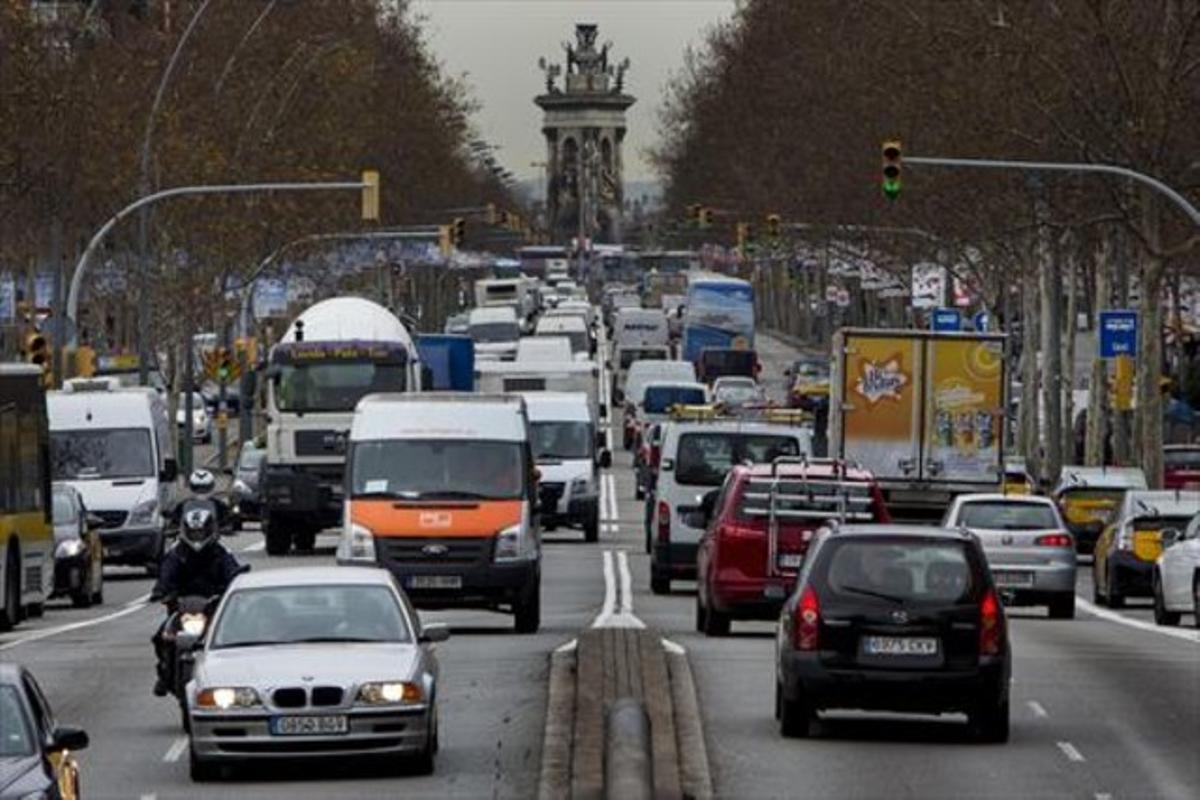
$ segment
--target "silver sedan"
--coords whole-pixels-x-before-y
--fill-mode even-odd
[[[191,777],[195,782],[213,779],[222,765],[287,758],[376,756],[412,762],[415,772],[432,773],[438,742],[437,686],[438,664],[430,644],[447,639],[446,626],[422,624],[406,596],[388,572],[373,568],[312,567],[274,570],[238,576],[230,587],[196,653],[192,677],[187,687]]]
[[[1070,619],[1075,614],[1076,557],[1075,542],[1055,505],[1049,498],[1027,495],[967,494],[956,497],[943,521],[946,527],[967,528],[980,540],[997,588],[1010,605],[1047,605],[1051,619]]]

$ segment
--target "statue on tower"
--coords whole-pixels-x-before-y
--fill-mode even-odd
[[[597,28],[596,24],[577,24],[576,29],[577,42],[574,47],[569,43],[563,43],[567,56],[567,71],[572,74],[591,75],[602,75],[609,74],[608,53],[612,46],[612,42],[606,42],[600,50],[596,50]]]

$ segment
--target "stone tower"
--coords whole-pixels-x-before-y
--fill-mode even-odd
[[[544,113],[543,131],[547,144],[547,225],[555,242],[565,243],[576,237],[601,242],[620,242],[622,234],[623,184],[623,142],[626,130],[625,112],[636,100],[623,92],[629,59],[615,65],[609,63],[610,42],[598,48],[596,24],[577,24],[575,44],[565,43],[566,67],[541,59],[538,64],[546,74],[545,92],[534,99]],[[557,85],[560,75],[564,79],[562,88]]]

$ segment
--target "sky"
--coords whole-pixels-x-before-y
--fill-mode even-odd
[[[449,75],[465,78],[481,108],[474,119],[483,138],[500,148],[496,158],[521,179],[538,177],[541,169],[530,164],[545,160],[545,146],[541,131],[541,111],[531,99],[543,91],[546,80],[536,64],[540,55],[557,64],[565,60],[561,42],[574,40],[575,22],[594,22],[599,26],[598,42],[613,41],[610,63],[629,57],[633,65],[626,77],[626,91],[639,99],[629,112],[625,154],[626,181],[651,180],[655,177],[643,151],[654,144],[658,127],[657,114],[662,91],[671,73],[681,67],[686,46],[701,43],[706,29],[733,14],[735,0],[413,0],[413,11],[423,18],[430,47]]]

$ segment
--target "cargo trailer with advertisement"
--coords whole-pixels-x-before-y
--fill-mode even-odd
[[[902,330],[842,329],[834,336],[829,427],[830,455],[859,465],[876,476],[894,518],[927,520],[939,518],[952,498],[962,492],[999,491],[1004,473],[1004,414],[1007,383],[1003,335]]]

